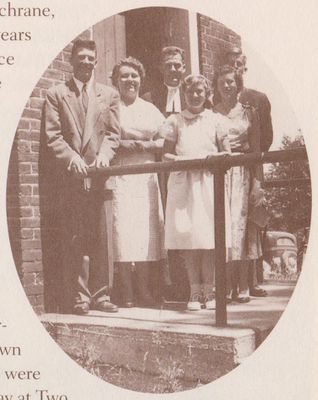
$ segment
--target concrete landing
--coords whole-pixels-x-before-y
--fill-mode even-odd
[[[265,298],[252,298],[251,302],[246,304],[228,304],[228,325],[225,329],[215,327],[215,311],[203,310],[191,313],[185,309],[186,304],[180,303],[176,304],[168,303],[161,309],[121,309],[115,314],[92,311],[86,316],[54,314],[45,314],[41,316],[42,323],[61,347],[75,359],[80,357],[84,349],[89,350],[91,358],[102,364],[120,366],[143,373],[160,374],[161,365],[180,365],[183,371],[183,378],[191,381],[210,382],[230,371],[255,350],[272,330],[286,306],[294,288],[294,284],[282,282],[269,282],[263,286],[270,295]]]

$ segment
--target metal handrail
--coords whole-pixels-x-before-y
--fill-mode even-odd
[[[111,176],[135,174],[152,173],[205,169],[209,169],[213,172],[214,169],[225,168],[229,168],[234,166],[259,164],[301,160],[307,159],[307,151],[303,148],[296,148],[298,149],[273,151],[265,153],[257,153],[235,154],[228,156],[220,156],[216,155],[210,156],[204,159],[195,159],[171,161],[157,162],[141,164],[122,165],[120,166],[114,165],[110,167],[100,168],[91,167],[89,171],[89,175],[102,175],[106,177]]]
[[[105,177],[134,174],[154,173],[178,171],[198,170],[207,169],[213,173],[214,177],[214,186],[215,248],[215,260],[216,264],[215,269],[216,297],[216,315],[215,317],[217,326],[227,326],[226,295],[226,272],[224,267],[226,263],[225,222],[225,208],[224,177],[227,169],[236,166],[251,166],[256,164],[260,164],[303,160],[307,160],[307,153],[305,148],[294,148],[296,149],[274,151],[263,153],[254,153],[210,156],[204,159],[181,160],[119,166],[115,165],[110,167],[100,168],[90,168],[88,173],[91,177],[96,175]]]

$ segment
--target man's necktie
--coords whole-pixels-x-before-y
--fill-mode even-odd
[[[88,96],[87,90],[87,86],[86,82],[83,86],[82,91],[82,102],[85,114],[87,113],[89,97]]]

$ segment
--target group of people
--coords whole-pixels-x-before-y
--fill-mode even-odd
[[[109,300],[113,274],[111,257],[118,274],[123,307],[154,307],[165,292],[160,289],[160,283],[172,284],[168,276],[163,280],[161,274],[169,275],[170,253],[178,251],[187,274],[190,289],[187,310],[200,310],[202,305],[208,310],[215,309],[214,290],[214,200],[213,173],[208,170],[176,171],[168,175],[154,173],[121,175],[104,179],[100,173],[88,178],[89,167],[100,168],[115,165],[143,164],[160,160],[184,160],[242,153],[268,151],[273,137],[269,101],[263,93],[244,88],[243,77],[246,70],[246,59],[240,48],[232,48],[226,55],[226,61],[216,73],[212,84],[202,75],[185,75],[186,68],[184,51],[174,45],[162,49],[160,66],[163,81],[141,96],[140,90],[145,78],[145,71],[141,62],[129,56],[114,66],[112,74],[113,88],[95,82],[93,73],[97,60],[96,45],[92,40],[77,40],[73,46],[71,60],[73,75],[71,80],[48,90],[45,108],[44,129],[48,146],[54,156],[60,178],[61,237],[64,275],[72,312],[82,315],[93,309],[115,313],[119,308]],[[265,296],[266,292],[257,285],[256,264],[262,262],[261,227],[255,215],[264,202],[261,166],[231,168],[226,175],[225,199],[228,301],[249,302],[251,296]]]

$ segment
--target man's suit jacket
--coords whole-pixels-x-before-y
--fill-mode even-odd
[[[100,178],[93,179],[91,190],[87,193],[83,188],[83,180],[75,178],[68,170],[74,156],[78,155],[89,165],[94,162],[100,153],[104,154],[111,161],[119,144],[119,95],[114,89],[94,82],[89,97],[87,112],[85,116],[80,93],[73,79],[69,81],[48,89],[44,112],[43,126],[48,147],[52,152],[57,162],[57,172],[59,179],[58,198],[60,222],[61,249],[63,258],[64,294],[70,292],[69,307],[76,301],[89,301],[91,295],[98,294],[99,298],[103,298],[112,284],[111,239],[111,223],[112,209],[109,213],[109,201],[105,198],[104,185],[104,180]],[[90,256],[89,273],[83,256]]]
[[[118,147],[120,130],[119,121],[119,112],[118,95],[115,90],[102,84],[94,83],[90,94],[88,108],[86,115],[83,108],[79,91],[73,79],[69,81],[53,87],[48,90],[45,108],[45,112],[44,127],[48,146],[53,152],[60,166],[66,171],[72,160],[76,154],[80,155],[88,165],[95,161],[98,154],[103,153],[111,160],[114,155],[114,150]]]
[[[273,139],[273,132],[271,114],[271,105],[266,95],[263,93],[252,89],[244,88],[240,94],[239,100],[242,104],[251,106],[257,110],[259,116],[260,136],[260,143],[261,151],[268,151],[272,143]]]
[[[166,118],[168,116],[172,113],[167,113],[166,110],[166,106],[168,90],[167,86],[163,84],[159,85],[158,85],[150,91],[142,95],[141,97],[145,100],[154,104],[161,112]],[[185,107],[185,101],[183,92],[180,86],[180,93],[181,109],[182,111]]]

